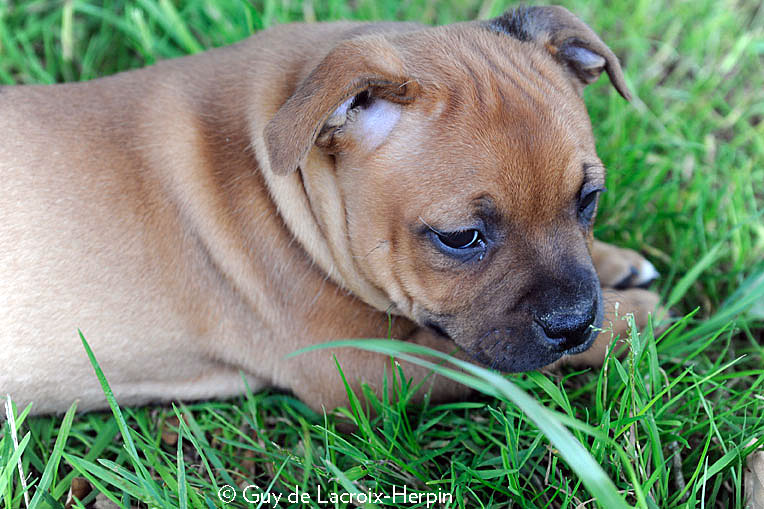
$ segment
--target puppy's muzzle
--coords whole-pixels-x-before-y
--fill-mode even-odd
[[[551,364],[563,356],[580,353],[588,349],[595,340],[603,320],[603,307],[601,290],[594,269],[573,271],[565,278],[551,278],[535,284],[520,301],[509,309],[479,321],[475,329],[459,330],[458,322],[440,321],[437,329],[446,332],[471,356],[480,363],[505,372],[514,372],[535,369]]]

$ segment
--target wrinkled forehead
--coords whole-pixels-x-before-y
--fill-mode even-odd
[[[497,36],[487,31],[471,30],[455,35],[445,31],[439,35],[449,41],[448,56],[440,55],[446,45],[445,41],[430,40],[431,50],[424,59],[430,70],[423,92],[421,107],[428,112],[428,135],[421,140],[426,146],[425,151],[432,160],[428,164],[441,166],[439,173],[454,174],[453,185],[462,191],[471,190],[478,194],[491,188],[503,207],[518,207],[519,196],[537,197],[537,204],[524,200],[529,208],[539,207],[539,214],[550,207],[549,199],[567,199],[581,187],[584,177],[591,181],[604,180],[604,172],[596,155],[589,119],[583,101],[569,84],[558,63],[535,45]]]

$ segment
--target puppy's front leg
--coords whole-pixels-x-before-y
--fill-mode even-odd
[[[390,356],[353,348],[338,348],[314,351],[289,360],[303,363],[298,376],[294,378],[291,387],[296,396],[320,413],[325,408],[328,412],[338,406],[348,404],[347,392],[334,360],[335,355],[344,376],[357,396],[362,396],[360,388],[362,383],[369,385],[378,397],[382,397],[383,385],[383,376],[387,375],[388,392],[392,388],[392,364]],[[401,364],[406,380],[413,379],[413,386],[427,379],[415,396],[413,401],[420,401],[429,390],[432,402],[462,399],[472,390],[463,385],[433,373],[428,369],[414,364],[396,359],[396,363]],[[446,353],[454,353],[459,349],[452,341],[438,336],[426,329],[417,329],[407,341]]]

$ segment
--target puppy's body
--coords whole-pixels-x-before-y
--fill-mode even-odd
[[[36,412],[54,411],[78,398],[82,410],[102,405],[103,395],[75,331],[83,329],[116,392],[125,404],[140,404],[154,399],[224,396],[242,392],[240,369],[252,374],[253,390],[268,383],[291,388],[293,380],[278,369],[283,357],[299,348],[306,338],[385,337],[387,319],[326,279],[283,225],[251,146],[252,110],[275,109],[338,39],[359,26],[336,25],[285,26],[256,35],[241,44],[86,83],[45,86],[0,88],[0,173],[3,181],[0,202],[0,282],[1,364],[0,387],[24,405],[34,398]],[[279,47],[278,62],[266,50]]]
[[[377,382],[389,361],[381,356],[347,350],[309,354],[286,360],[285,356],[302,347],[334,339],[388,336],[387,309],[395,313],[391,335],[450,352],[457,347],[449,337],[478,359],[489,350],[473,347],[470,330],[468,300],[484,307],[508,294],[515,303],[541,273],[556,273],[559,249],[591,266],[583,234],[559,233],[558,204],[549,199],[581,185],[579,152],[597,162],[580,90],[542,47],[504,36],[499,49],[495,32],[467,24],[425,29],[414,24],[333,24],[279,26],[233,46],[86,83],[0,88],[0,367],[0,388],[22,405],[33,402],[35,413],[61,411],[77,398],[81,409],[102,408],[105,400],[75,331],[82,328],[121,404],[228,396],[242,392],[241,370],[254,390],[269,384],[290,389],[315,407],[339,404],[345,396],[331,356],[336,354],[348,379]],[[431,257],[426,269],[396,228],[427,218],[449,218],[452,195],[492,188],[513,189],[535,199],[497,203],[498,211],[513,209],[529,255],[513,254],[511,260],[534,258],[542,269],[494,263],[494,275],[471,276],[488,301],[438,280],[431,274],[454,269]],[[347,103],[360,86],[336,83],[347,91],[314,106],[333,80],[355,82],[359,66],[379,98],[360,110]],[[386,79],[409,73],[417,98],[385,96]],[[439,378],[434,389],[437,398],[457,397],[463,389]],[[445,338],[423,327],[437,314],[446,325],[436,327]],[[301,121],[277,125],[296,107]],[[496,161],[524,166],[529,172],[496,167]],[[408,375],[422,378],[426,372],[407,365]],[[310,138],[302,151],[300,133],[307,129]],[[496,320],[488,310],[474,320]]]

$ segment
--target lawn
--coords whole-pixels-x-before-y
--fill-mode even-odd
[[[232,400],[150,408],[114,408],[112,413],[30,418],[20,407],[0,427],[0,503],[4,508],[63,507],[72,492],[70,507],[108,507],[107,501],[125,507],[345,507],[381,497],[376,506],[407,507],[435,507],[699,507],[744,508],[744,466],[755,449],[764,443],[764,40],[764,8],[758,0],[562,0],[563,4],[588,22],[620,57],[635,100],[627,104],[610,88],[605,77],[585,92],[601,158],[610,170],[595,232],[600,239],[642,251],[663,274],[655,288],[677,316],[665,333],[651,327],[629,336],[633,352],[623,361],[612,359],[602,371],[521,374],[501,377],[483,370],[464,377],[483,393],[469,401],[445,405],[407,406],[408,386],[400,381],[399,399],[376,402],[376,418],[354,405],[328,415],[317,415],[289,394],[267,391]],[[49,83],[90,79],[231,43],[276,23],[343,19],[410,20],[439,24],[498,15],[508,6],[504,1],[346,0],[183,0],[0,0],[0,83]]]

